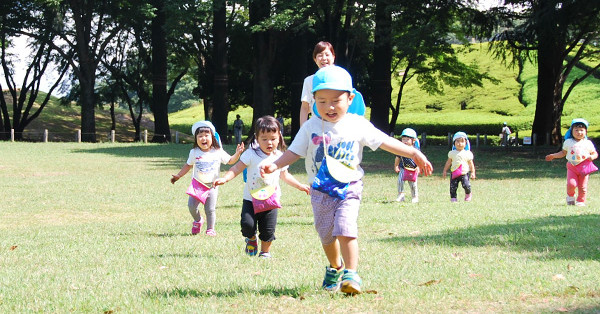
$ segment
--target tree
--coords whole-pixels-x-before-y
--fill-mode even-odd
[[[373,123],[384,130],[393,131],[399,116],[403,90],[410,79],[417,78],[420,88],[431,94],[443,94],[443,83],[453,87],[468,87],[474,85],[481,86],[484,79],[495,81],[491,76],[480,72],[476,64],[464,64],[457,57],[457,50],[448,39],[450,34],[457,34],[456,38],[464,38],[461,28],[457,27],[457,21],[461,20],[467,8],[463,6],[461,1],[418,1],[402,0],[389,3],[382,1],[377,2],[377,21],[384,24],[391,23],[389,34],[391,42],[391,68],[390,65],[390,49],[387,45],[388,32],[383,32],[384,36],[376,30],[376,44],[374,56],[374,63],[373,94],[386,93],[385,97],[374,95],[371,114],[375,119]],[[391,97],[386,97],[391,91],[390,80],[392,75],[400,79],[400,84],[395,105],[391,105]],[[393,114],[388,125],[384,121],[388,116],[390,108]],[[385,6],[385,11],[379,8],[380,4]],[[466,39],[461,44],[467,45]]]
[[[53,91],[57,88],[68,68],[68,64],[64,62],[57,62],[56,50],[52,49],[50,44],[55,38],[50,29],[56,13],[51,7],[29,2],[13,2],[0,4],[0,61],[5,82],[12,104],[12,123],[7,101],[4,95],[4,87],[0,82],[0,90],[3,91],[0,100],[0,138],[6,138],[9,131],[14,128],[16,139],[22,139],[24,130],[33,120],[39,116],[49,101]],[[12,42],[17,37],[32,30],[33,25],[46,25],[35,38],[30,40],[29,48],[33,51],[31,56],[25,60],[9,53]],[[46,96],[40,102],[38,98],[42,79],[47,71],[56,64],[58,76],[54,80]],[[22,82],[18,83],[15,81],[14,68],[19,61],[25,63],[25,70]]]
[[[583,76],[576,78],[569,86],[565,86],[568,77],[574,67],[584,59],[592,60],[600,55],[600,50],[594,45],[600,38],[600,7],[597,1],[591,0],[506,0],[502,6],[492,8],[473,20],[481,27],[480,34],[491,38],[491,49],[495,56],[512,64],[526,59],[538,61],[538,85],[536,101],[536,108],[532,133],[540,135],[551,134],[551,142],[558,146],[561,142],[561,118],[564,105],[573,89],[581,82],[600,68],[600,63],[588,68]],[[538,136],[538,143],[543,144],[546,136]],[[494,29],[501,29],[499,33],[493,35]]]

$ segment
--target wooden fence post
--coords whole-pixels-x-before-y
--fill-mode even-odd
[[[448,133],[448,145],[451,149],[453,143],[452,142],[452,134],[450,133]]]
[[[178,144],[179,144],[179,133],[177,130],[175,133],[175,143]]]
[[[519,130],[515,131],[515,142],[514,142],[517,147],[519,146],[519,138],[518,131]]]
[[[479,146],[480,138],[480,133],[477,133],[476,136],[476,148],[480,147]]]
[[[146,128],[144,131],[144,143],[147,144],[148,140],[148,132]]]
[[[423,132],[421,136],[421,144],[420,142],[421,147],[425,147],[426,145],[426,132]]]
[[[48,129],[44,129],[43,138],[43,142],[46,143],[48,142]]]
[[[76,135],[76,139],[77,143],[81,143],[81,129],[77,129]]]
[[[115,135],[115,130],[111,130],[110,135],[111,139],[111,143],[114,143],[115,141],[115,137],[116,133]]]
[[[14,142],[15,138],[15,134],[14,129],[11,128],[10,134],[11,140],[11,142]]]
[[[484,138],[483,145],[486,146],[487,146],[487,134],[484,134]]]

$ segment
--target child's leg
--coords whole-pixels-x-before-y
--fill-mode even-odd
[[[587,187],[588,182],[589,178],[589,175],[581,175],[579,176],[578,185],[578,193],[577,202],[584,203],[586,199]]]
[[[340,250],[340,246],[339,242],[336,238],[333,242],[326,244],[322,244],[323,249],[331,267],[334,268],[340,268],[343,264],[341,259]]]
[[[202,218],[198,210],[198,207],[200,203],[198,200],[190,196],[188,199],[188,208],[190,213],[195,221],[200,221],[203,219]]]
[[[357,238],[338,236],[339,245],[345,265],[345,268],[356,271],[358,266],[359,249],[358,244]]]
[[[402,180],[403,176],[404,169],[402,168],[401,168],[398,176],[397,185],[398,194],[400,194],[404,193],[404,180]]]
[[[264,212],[255,215],[256,217],[259,233],[259,238],[261,241],[261,252],[269,252],[273,240],[275,240],[275,233],[277,221],[278,209],[275,209]]]
[[[418,198],[418,192],[417,181],[409,181],[408,183],[411,190],[412,197],[413,199]]]
[[[207,219],[207,229],[214,229],[215,225],[216,217],[216,206],[218,195],[218,189],[214,188],[209,191],[209,194],[204,205],[205,214]]]
[[[471,194],[471,189],[469,175],[468,173],[459,177],[460,178],[462,186],[465,191],[465,194]]]
[[[574,197],[578,182],[577,175],[577,173],[567,167],[567,195],[571,197]]]
[[[457,197],[457,191],[460,178],[460,177],[449,180],[451,181],[450,182],[450,197],[454,199],[458,198]]]
[[[241,231],[243,236],[247,238],[252,238],[256,235],[257,225],[256,221],[253,207],[252,202],[247,200],[243,200],[242,210],[241,215]]]

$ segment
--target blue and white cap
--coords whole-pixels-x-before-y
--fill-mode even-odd
[[[199,121],[193,124],[191,129],[194,136],[198,128],[206,128],[210,129],[213,135],[214,135],[217,140],[219,144],[219,146],[222,146],[221,143],[219,134],[217,133],[215,128],[213,124],[209,121],[203,120],[204,121]]]
[[[582,118],[576,118],[572,120],[570,128],[569,128],[565,134],[564,138],[565,140],[571,138],[573,138],[572,133],[572,129],[574,125],[579,124],[583,124],[587,130],[589,126],[589,125],[588,121]],[[586,133],[585,139],[587,139],[587,135]]]
[[[353,100],[347,112],[363,116],[364,116],[366,109],[365,103],[362,94],[353,88],[351,75],[343,68],[335,65],[331,65],[322,68],[317,71],[313,77],[312,86],[312,94],[319,90],[327,89],[351,92],[355,95]],[[313,105],[313,112],[319,117],[315,102]]]

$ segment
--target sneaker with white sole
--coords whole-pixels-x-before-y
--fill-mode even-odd
[[[575,197],[569,196],[567,196],[566,199],[566,204],[569,205],[575,205],[575,199],[576,201]]]
[[[201,230],[203,224],[203,220],[199,220],[201,221],[194,221],[193,224],[191,232],[193,236],[194,235],[199,234]]]
[[[586,206],[585,202],[581,202],[577,201],[576,203],[575,201],[575,206],[579,206],[581,207]]]
[[[256,236],[255,235],[252,239],[250,238],[246,238],[245,241],[246,242],[245,249],[245,253],[250,256],[254,256],[257,254],[258,250],[257,251],[258,244]]]
[[[263,252],[261,251],[258,256],[260,258],[268,259],[272,257],[272,255],[268,252]]]
[[[419,198],[417,197],[413,197],[415,198],[412,198],[411,202],[414,203],[418,203],[419,202]]]
[[[399,194],[395,201],[398,202],[403,202],[405,199],[405,195],[403,194]]]
[[[344,293],[352,295],[359,294],[362,292],[361,288],[362,282],[361,278],[356,271],[352,270],[346,269],[342,277],[341,290]]]
[[[340,286],[340,280],[344,272],[344,266],[342,265],[341,269],[337,269],[332,267],[326,267],[326,271],[324,279],[322,284],[322,288],[327,291],[331,292],[335,292],[339,290]]]

